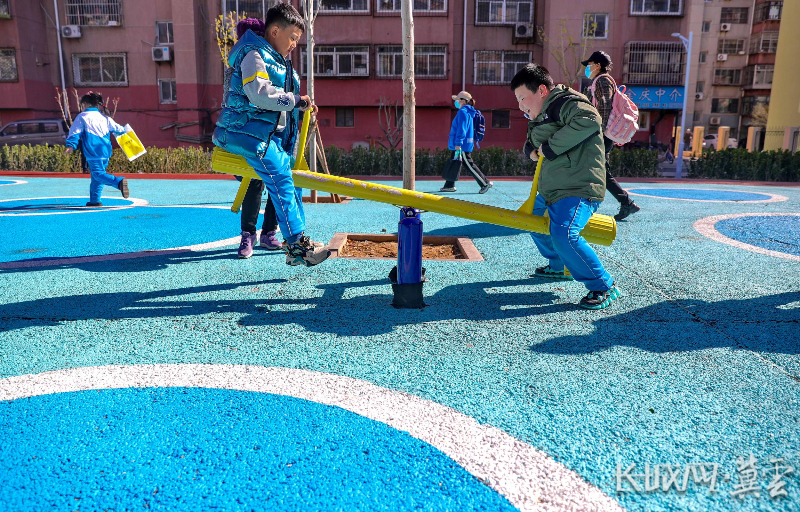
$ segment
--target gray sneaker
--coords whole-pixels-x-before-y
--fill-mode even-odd
[[[487,192],[489,189],[493,187],[493,182],[488,182],[487,185],[486,185],[479,190],[479,194],[483,194]]]
[[[438,191],[443,192],[455,192],[458,190],[454,187],[443,187]]]
[[[255,234],[250,234],[249,232],[243,231],[241,234],[241,240],[240,245],[238,251],[238,257],[241,259],[246,259],[251,257],[253,253],[253,248],[255,244],[256,236]]]
[[[326,260],[330,255],[331,251],[324,247],[316,247],[314,243],[307,236],[303,235],[294,243],[288,246],[288,252],[286,258],[286,264],[292,266],[304,265],[308,267],[314,266]]]

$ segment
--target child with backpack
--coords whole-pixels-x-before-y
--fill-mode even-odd
[[[612,63],[608,54],[602,51],[596,51],[586,60],[582,61],[582,65],[586,66],[585,73],[587,78],[594,79],[589,89],[591,95],[590,99],[601,115],[606,157],[606,187],[620,204],[620,211],[614,216],[616,220],[621,220],[641,209],[630,197],[611,174],[608,165],[610,154],[616,142],[625,143],[629,142],[638,127],[634,128],[632,132],[623,129],[619,139],[615,141],[608,137],[609,121],[614,113],[614,101],[624,99],[620,97],[616,98],[617,92],[616,84],[610,74]],[[621,124],[615,123],[612,129],[616,126],[624,128]],[[638,121],[638,117],[634,121]]]
[[[529,63],[515,75],[510,86],[516,97],[521,111],[530,119],[525,150],[533,161],[543,158],[533,215],[549,215],[549,235],[531,233],[540,254],[549,260],[548,264],[535,270],[535,277],[577,280],[585,285],[589,292],[578,304],[585,309],[604,309],[620,296],[612,276],[607,272],[592,248],[580,234],[591,216],[596,212],[605,195],[605,157],[600,115],[586,97],[563,85],[554,85],[552,78],[544,67]]]
[[[452,162],[448,164],[443,174],[445,183],[439,192],[456,192],[455,183],[458,179],[460,173],[461,163],[466,164],[468,170],[480,187],[479,193],[483,194],[493,187],[493,183],[489,181],[474,162],[471,155],[476,143],[482,141],[485,130],[485,120],[480,112],[474,108],[474,98],[466,91],[461,91],[458,95],[452,96],[455,107],[458,111],[452,123],[449,138],[448,147],[453,153]]]
[[[81,98],[80,106],[82,111],[74,120],[67,137],[65,154],[70,154],[80,146],[91,173],[90,190],[90,198],[87,207],[101,207],[101,193],[104,186],[113,186],[121,191],[123,198],[129,198],[129,191],[127,179],[114,176],[106,172],[112,152],[110,134],[121,135],[126,133],[125,129],[109,117],[104,105],[102,96],[98,93],[90,92]]]

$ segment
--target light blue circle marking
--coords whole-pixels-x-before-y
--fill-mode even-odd
[[[669,199],[677,199],[707,201],[730,201],[734,202],[743,201],[767,201],[773,198],[771,195],[762,193],[731,191],[707,189],[688,189],[682,188],[678,189],[648,188],[631,189],[631,192],[640,195],[654,196]]]
[[[59,258],[126,253],[150,250],[160,250],[204,243],[229,238],[239,233],[241,221],[227,209],[211,208],[137,207],[104,210],[85,215],[0,216],[0,261],[5,262],[47,258]]]
[[[122,510],[143,508],[171,510],[377,510],[494,511],[515,510],[506,500],[437,449],[405,433],[343,409],[286,396],[231,390],[199,388],[129,388],[54,394],[0,402],[0,413],[4,418],[4,439],[0,446],[0,501],[14,510]]]
[[[720,220],[715,225],[716,230],[723,235],[736,241],[769,250],[800,256],[800,216],[754,216],[739,217]]]
[[[6,214],[55,213],[70,211],[90,209],[85,206],[89,199],[88,197],[58,197],[54,198],[30,199],[4,201],[0,202],[0,214]],[[101,201],[104,207],[111,207],[130,206],[134,204],[133,201],[120,198],[107,198],[103,197]]]

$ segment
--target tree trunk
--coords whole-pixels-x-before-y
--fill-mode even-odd
[[[403,0],[401,10],[402,18],[403,40],[403,104],[404,108],[403,117],[403,188],[410,190],[415,190],[415,90],[414,67],[414,27],[412,9],[412,0]]]

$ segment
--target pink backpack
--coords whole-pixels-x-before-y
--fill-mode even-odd
[[[639,128],[638,122],[639,114],[639,109],[625,93],[626,89],[624,85],[620,87],[617,86],[613,78],[608,74],[597,75],[590,87],[593,99],[593,104],[597,107],[597,101],[595,95],[595,88],[597,80],[601,77],[608,77],[614,85],[615,91],[612,102],[612,111],[609,116],[604,135],[618,145],[623,145],[631,141],[636,132]]]

